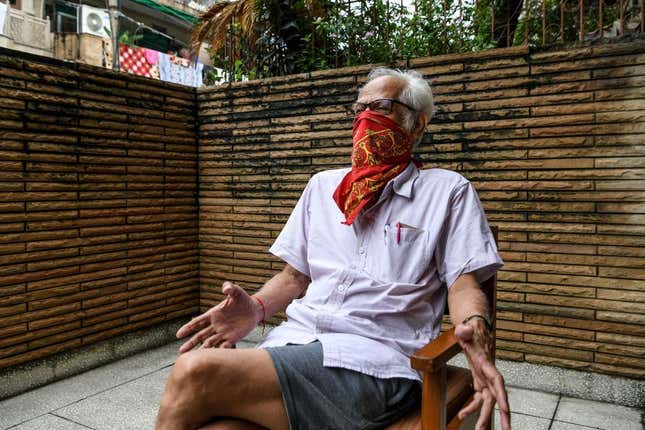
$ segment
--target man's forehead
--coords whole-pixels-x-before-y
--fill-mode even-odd
[[[399,96],[402,91],[405,84],[403,81],[393,76],[380,76],[367,83],[359,92],[358,97],[359,99],[364,98],[368,98],[372,99],[381,97],[386,98],[395,98]]]

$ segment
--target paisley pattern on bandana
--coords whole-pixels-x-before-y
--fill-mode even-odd
[[[404,170],[407,166],[411,159],[411,149],[412,145],[409,136],[401,127],[388,117],[370,110],[359,113],[354,122],[352,161],[352,170],[344,177],[332,196],[347,219],[342,223],[351,225],[364,207],[378,197],[380,192],[388,182]]]

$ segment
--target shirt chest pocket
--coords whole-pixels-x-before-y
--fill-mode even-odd
[[[366,266],[369,273],[378,281],[405,283],[415,284],[419,282],[429,264],[428,257],[428,234],[426,230],[402,224],[400,226],[394,225],[386,225],[379,238],[378,232],[372,238]]]

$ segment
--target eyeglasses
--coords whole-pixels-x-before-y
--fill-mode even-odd
[[[350,113],[356,115],[364,111],[368,108],[373,111],[386,115],[391,113],[394,105],[395,104],[401,105],[414,112],[417,112],[417,110],[406,104],[395,99],[387,98],[383,98],[374,100],[368,103],[355,102],[351,107]]]

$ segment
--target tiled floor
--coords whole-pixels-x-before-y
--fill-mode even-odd
[[[107,365],[0,402],[0,429],[29,430],[81,430],[85,429],[106,430],[140,430],[153,428],[156,412],[165,381],[177,354],[178,342]],[[604,403],[576,399],[535,391],[510,387],[509,394],[512,412],[512,425],[514,430],[584,430],[595,429],[618,430],[645,430],[642,421],[642,410]]]
[[[509,387],[509,398],[512,414],[512,428],[520,430],[584,430],[595,429],[618,430],[643,430],[642,417],[643,411],[618,405],[578,399],[559,395],[517,388]],[[496,419],[496,428],[500,428]]]

